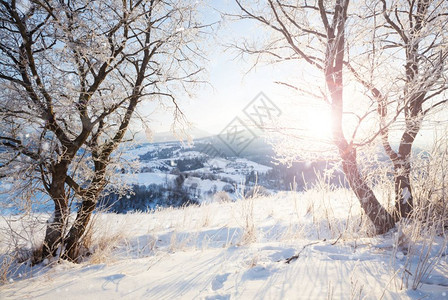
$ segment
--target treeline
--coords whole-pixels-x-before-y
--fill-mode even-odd
[[[287,191],[292,189],[294,186],[297,191],[303,191],[307,186],[311,186],[317,182],[320,176],[326,171],[332,169],[328,162],[323,161],[321,162],[294,162],[291,166],[283,165],[273,165],[271,170],[270,170],[265,173],[258,173],[253,171],[246,176],[246,185],[251,185],[255,183],[268,189],[275,190],[283,190]],[[342,171],[334,170],[326,180],[331,184],[335,186],[345,186],[346,184],[345,177]]]
[[[197,195],[183,186],[184,177],[181,175],[176,178],[174,184],[166,186],[167,185],[162,185],[152,184],[148,186],[142,185],[132,185],[132,192],[125,196],[121,197],[119,195],[112,193],[102,199],[100,203],[99,207],[108,211],[118,213],[125,213],[133,211],[140,211],[144,212],[153,210],[159,207],[179,207],[188,205],[199,204]]]

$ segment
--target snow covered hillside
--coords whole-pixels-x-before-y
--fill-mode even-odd
[[[273,162],[273,147],[265,142],[259,141],[252,147],[248,147],[239,158],[230,153],[225,153],[225,148],[217,142],[217,138],[211,138],[196,140],[190,146],[179,142],[147,143],[137,144],[126,150],[124,157],[129,161],[138,159],[138,167],[135,174],[122,174],[124,181],[132,186],[132,191],[124,198],[114,194],[104,200],[104,206],[108,206],[112,212],[123,213],[134,211],[148,211],[160,207],[172,206],[177,207],[190,204],[197,204],[223,198],[235,200],[242,195],[246,196],[251,194],[255,185],[261,186],[265,194],[274,193],[278,191],[302,190],[317,181],[319,171],[331,169],[328,162],[324,161],[316,162],[296,162],[291,166]],[[342,174],[334,169],[331,179],[331,183],[338,186],[345,182]]]
[[[4,271],[8,260],[4,254],[2,267],[5,283],[0,289],[0,299],[306,299],[448,299],[448,255],[443,234],[426,233],[423,229],[417,239],[412,235],[413,223],[401,224],[393,231],[383,236],[369,237],[370,228],[366,217],[362,215],[358,202],[347,189],[331,191],[312,190],[304,193],[284,192],[271,196],[242,199],[235,202],[217,202],[182,208],[165,208],[151,213],[111,214],[97,213],[85,244],[91,252],[81,264],[54,261],[32,267],[27,262],[17,265],[11,264],[9,271]],[[32,233],[34,240],[40,241],[46,226],[33,219],[20,219],[16,215],[2,219],[1,254],[24,243],[19,237]],[[10,222],[15,236],[11,236],[6,221],[16,217],[18,222]],[[40,215],[34,217],[45,220],[48,216]],[[26,226],[28,221],[40,226]]]
[[[277,173],[269,173],[272,169],[269,165],[271,160],[263,150],[259,154],[262,164],[245,157],[228,156],[222,152],[209,153],[209,149],[216,147],[211,144],[212,139],[196,140],[192,145],[186,145],[179,142],[149,143],[138,144],[126,151],[125,158],[130,161],[138,158],[138,167],[135,174],[122,174],[124,181],[132,186],[132,191],[124,198],[114,194],[104,200],[104,205],[109,207],[111,211],[120,213],[132,211],[145,211],[152,210],[158,207],[179,206],[214,201],[216,197],[221,198],[234,199],[251,191],[261,176],[272,178],[277,177]],[[289,184],[284,185],[289,188]]]

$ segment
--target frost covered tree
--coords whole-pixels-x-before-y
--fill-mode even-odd
[[[116,174],[125,167],[118,162],[120,144],[127,139],[126,134],[139,104],[145,100],[170,102],[174,108],[175,117],[183,116],[176,101],[178,95],[189,92],[200,81],[202,52],[197,43],[208,27],[198,21],[198,1],[162,0],[101,0],[97,1],[33,0],[0,0],[0,93],[2,100],[0,104],[0,175],[3,182],[8,182],[12,201],[15,195],[31,195],[40,189],[54,201],[54,215],[48,222],[41,259],[58,254],[67,259],[77,260],[79,244],[100,195],[108,184],[117,178]],[[70,201],[74,196],[80,204],[74,221],[69,223]]]
[[[272,32],[272,37],[265,43],[252,43],[246,42],[235,45],[243,54],[262,55],[270,57],[275,61],[300,61],[313,68],[322,78],[326,91],[322,91],[330,106],[332,121],[332,141],[337,148],[348,183],[358,198],[363,209],[374,225],[377,233],[384,233],[393,227],[395,223],[392,215],[381,205],[359,168],[357,160],[357,148],[355,144],[354,136],[349,135],[343,130],[344,100],[344,64],[347,60],[347,38],[353,25],[349,18],[349,0],[321,1],[283,1],[277,0],[255,1],[245,1],[235,0],[241,12],[237,17],[243,19],[249,19],[254,20]]]
[[[285,84],[316,98],[321,98],[329,105],[332,118],[332,141],[338,150],[347,181],[359,200],[364,210],[375,226],[377,233],[383,233],[394,226],[395,222],[403,217],[407,217],[412,210],[411,167],[411,156],[412,146],[426,116],[447,102],[447,64],[448,2],[443,0],[418,0],[414,1],[396,0],[376,0],[361,2],[342,0],[327,1],[319,0],[310,1],[284,0],[246,1],[234,0],[241,11],[234,17],[253,20],[271,33],[270,39],[258,41],[245,41],[233,45],[244,55],[257,56],[257,63],[266,57],[269,62],[299,61],[299,68],[308,68],[312,74],[322,78],[324,89],[318,86],[311,92],[308,85],[302,88],[289,84]],[[374,142],[379,136],[385,151],[392,162],[396,197],[394,213],[390,214],[379,202],[368,183],[366,174],[361,174],[358,156],[359,149]],[[373,119],[379,119],[378,126],[367,134],[360,135],[364,125]],[[358,104],[362,103],[365,108],[358,111],[348,108],[348,99]],[[401,133],[396,151],[390,141],[392,131],[396,137],[397,131]],[[355,124],[347,131],[348,115],[354,116]],[[352,93],[354,89],[364,89],[354,101]]]

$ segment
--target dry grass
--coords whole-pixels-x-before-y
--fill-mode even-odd
[[[45,226],[45,219],[49,216],[35,216],[30,214],[15,216],[3,216],[1,221],[0,234],[0,283],[7,283],[11,278],[19,274],[24,277],[28,276],[36,259],[42,250],[42,243]]]
[[[81,240],[81,260],[88,258],[89,262],[93,264],[108,263],[112,262],[115,260],[113,251],[127,238],[128,234],[124,223],[116,224],[112,227],[107,221],[103,220],[105,213],[97,213],[92,216],[92,219],[87,228],[86,231]]]
[[[411,288],[415,290],[421,286],[423,281],[429,277],[440,261],[446,250],[448,239],[448,162],[448,149],[445,141],[444,143],[435,144],[434,149],[430,152],[421,153],[413,159],[413,196],[414,204],[413,211],[410,217],[401,221],[397,226],[398,233],[395,244],[395,253],[402,250],[406,255],[406,259],[398,275],[400,279],[399,284],[401,288]],[[440,244],[440,240],[445,241]]]
[[[0,284],[4,284],[8,282],[9,278],[11,277],[11,273],[12,267],[15,262],[15,258],[12,255],[6,254],[1,257],[0,260],[1,258],[0,267]]]
[[[240,241],[240,245],[245,245],[250,244],[257,241],[257,231],[256,226],[254,220],[254,201],[255,195],[252,197],[246,198],[239,200],[240,208],[241,206],[240,217],[240,223],[243,230],[243,233]]]

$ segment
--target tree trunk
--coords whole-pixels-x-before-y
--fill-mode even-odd
[[[393,228],[395,224],[394,220],[387,210],[383,208],[368,185],[365,179],[360,173],[358,167],[356,150],[352,145],[348,143],[344,135],[343,124],[343,92],[344,88],[343,75],[343,70],[345,50],[346,45],[345,38],[345,24],[346,24],[349,0],[336,0],[332,25],[328,22],[327,13],[322,1],[319,2],[319,8],[327,34],[327,42],[325,56],[325,77],[327,88],[330,93],[331,103],[332,129],[333,143],[337,146],[342,162],[344,172],[351,188],[359,200],[362,208],[373,223],[377,234],[382,234]]]
[[[68,217],[68,206],[64,186],[64,177],[58,173],[54,172],[52,185],[49,190],[49,193],[54,203],[55,207],[52,219],[48,221],[48,223],[44,240],[42,252],[42,256],[36,261],[40,261],[48,257],[52,257],[56,255],[57,248],[58,248],[62,241],[66,224]],[[61,171],[65,173],[63,168],[57,171]]]
[[[410,175],[408,171],[405,175],[396,176],[394,181],[395,187],[396,202],[395,203],[395,211],[398,219],[403,218],[407,218],[412,211],[413,205],[413,195],[410,183]]]
[[[40,261],[48,257],[53,257],[56,255],[56,251],[62,240],[64,234],[64,230],[67,219],[68,214],[68,210],[65,201],[55,201],[55,208],[54,213],[51,220],[49,220],[47,225],[46,234],[44,240],[42,252],[42,257],[37,261]]]
[[[367,184],[365,180],[359,172],[356,159],[357,156],[355,148],[350,147],[345,150],[340,151],[343,169],[350,186],[359,200],[362,208],[374,225],[377,234],[384,234],[395,226],[395,222],[392,216],[379,202],[371,189]]]
[[[411,188],[410,178],[411,168],[411,156],[412,146],[417,130],[409,132],[411,130],[407,127],[405,132],[398,152],[398,156],[394,164],[394,188],[396,199],[395,208],[396,219],[407,218],[413,210],[413,192]]]
[[[413,209],[413,192],[411,188],[410,178],[411,168],[411,159],[412,145],[415,139],[416,134],[419,129],[419,125],[414,124],[410,127],[408,124],[402,136],[398,152],[393,151],[388,139],[389,134],[386,126],[382,131],[382,144],[385,151],[388,156],[393,163],[395,203],[395,207],[393,215],[396,221],[409,216]],[[384,118],[386,116],[385,110],[380,117]],[[384,121],[382,125],[384,127]]]
[[[80,255],[79,253],[80,247],[80,241],[86,230],[88,224],[90,220],[92,213],[96,206],[96,202],[92,200],[83,200],[81,207],[78,212],[75,221],[70,230],[64,242],[65,244],[65,250],[62,258],[70,261],[77,262]]]

